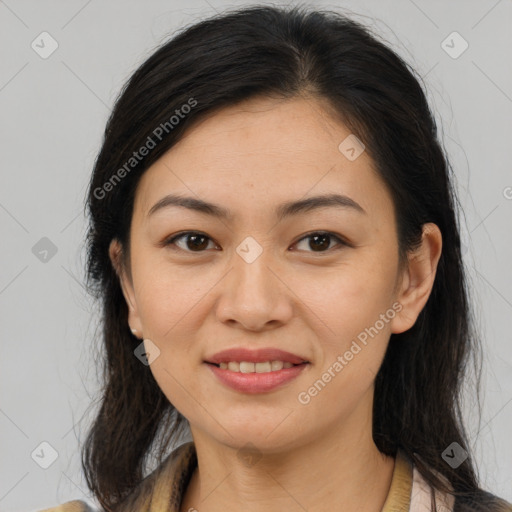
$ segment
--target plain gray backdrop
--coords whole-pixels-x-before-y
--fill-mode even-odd
[[[164,1],[0,0],[0,34],[2,57],[0,83],[1,135],[0,221],[2,244],[0,272],[0,334],[2,342],[0,424],[1,432],[0,511],[32,511],[74,499],[90,499],[81,470],[79,449],[93,413],[84,414],[99,389],[92,347],[98,318],[94,303],[83,290],[85,220],[82,210],[87,184],[113,101],[127,78],[152,51],[178,29],[228,8],[249,5],[254,2],[210,0]],[[510,156],[512,125],[512,2],[508,0],[441,1],[409,0],[334,1],[313,4],[342,11],[371,27],[422,75],[440,128],[441,138],[457,175],[457,186],[466,218],[462,234],[474,299],[474,306],[484,344],[483,405],[482,423],[477,424],[473,397],[469,397],[465,415],[485,488],[512,502],[512,274],[512,169]],[[274,2],[285,6],[294,2]]]

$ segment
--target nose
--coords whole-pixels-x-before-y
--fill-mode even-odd
[[[224,323],[236,325],[251,331],[260,331],[270,329],[287,323],[293,317],[293,294],[279,274],[278,266],[274,264],[270,258],[265,257],[265,250],[257,259],[249,263],[237,254],[233,254],[233,263],[231,269],[220,284],[220,295],[216,308],[217,318]]]

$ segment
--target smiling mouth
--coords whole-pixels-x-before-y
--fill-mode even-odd
[[[257,363],[246,361],[239,361],[241,362],[234,361],[217,363],[206,362],[209,364],[223,370],[227,370],[232,372],[248,374],[251,373],[270,373],[298,366],[309,364],[306,360],[302,363],[294,364],[288,361],[272,360],[273,361],[257,362]]]
[[[223,385],[236,391],[241,393],[254,394],[269,393],[279,389],[300,376],[303,372],[308,370],[310,363],[305,361],[293,363],[276,359],[276,360],[252,362],[246,361],[220,361],[216,363],[204,361],[210,370]]]

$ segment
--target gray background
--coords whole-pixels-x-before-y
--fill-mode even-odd
[[[79,447],[93,413],[84,414],[98,390],[92,343],[98,314],[83,288],[85,220],[81,211],[87,184],[112,102],[126,79],[147,56],[178,28],[227,8],[250,4],[242,1],[228,3],[220,0],[155,1],[26,1],[0,0],[0,38],[3,56],[0,80],[1,132],[0,215],[2,258],[0,268],[0,335],[2,340],[0,426],[1,430],[0,511],[32,511],[76,498],[89,499],[79,463]],[[335,3],[314,2],[321,6],[354,10],[356,19],[371,26],[424,77],[429,98],[441,128],[441,135],[457,175],[457,184],[466,216],[463,234],[469,274],[475,294],[475,309],[484,341],[485,363],[482,423],[477,423],[471,396],[466,411],[471,438],[486,488],[512,502],[512,337],[510,327],[512,308],[512,236],[512,176],[510,158],[512,123],[512,2],[508,0],[451,1],[401,0],[339,1]],[[33,41],[41,46],[41,32],[47,31],[59,45],[56,51],[45,60],[30,47]],[[464,41],[447,37],[456,30],[470,47],[455,59],[444,50],[459,53]],[[50,463],[51,451],[41,442],[48,442],[59,456],[46,470],[35,463]],[[58,252],[43,252],[49,244],[49,239]],[[47,51],[51,40],[44,39]]]

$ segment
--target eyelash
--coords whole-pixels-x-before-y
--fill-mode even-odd
[[[192,251],[181,248],[175,245],[175,241],[188,235],[198,235],[203,236],[209,240],[213,241],[210,237],[203,233],[196,231],[186,231],[177,234],[163,242],[163,246],[169,247],[173,250],[180,250],[184,252],[193,253],[200,253],[205,252],[205,250],[199,251]],[[313,237],[313,235],[327,235],[338,242],[338,249],[342,247],[350,247],[350,244],[334,233],[327,231],[314,231],[309,233],[297,241],[294,245],[295,245],[304,240]],[[324,251],[320,251],[316,252],[312,251],[305,251],[316,254],[329,253],[333,249],[332,247]],[[174,245],[174,248],[169,246]]]

